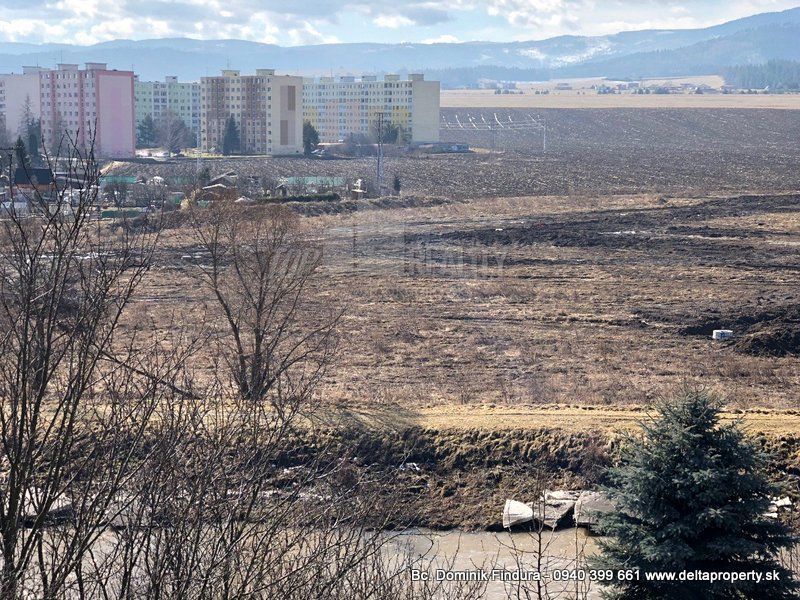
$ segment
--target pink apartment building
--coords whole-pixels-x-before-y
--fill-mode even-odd
[[[87,63],[85,69],[79,69],[77,64],[60,64],[56,70],[37,67],[25,67],[22,74],[0,75],[0,110],[3,114],[5,127],[15,137],[27,106],[36,118],[40,118],[44,142],[49,148],[66,130],[83,147],[87,147],[94,141],[95,156],[109,158],[125,158],[135,156],[135,144],[134,74],[130,71],[108,70],[105,63]]]

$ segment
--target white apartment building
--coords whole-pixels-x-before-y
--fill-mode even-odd
[[[0,74],[0,118],[13,138],[23,133],[20,127],[27,111],[32,118],[40,119],[42,136],[45,146],[52,149],[66,132],[80,147],[87,148],[93,143],[95,156],[125,158],[133,156],[135,143],[134,123],[133,72],[109,70],[105,63],[86,63],[86,69],[81,69],[75,64],[59,64],[57,69],[24,66],[22,74]]]
[[[245,154],[295,155],[303,153],[302,140],[303,112],[302,103],[302,77],[276,75],[274,69],[257,69],[255,75],[241,75],[238,70],[223,70],[221,76],[201,78],[200,86],[201,104],[201,148],[205,151],[221,152],[228,118],[233,116],[239,130],[241,151]]]
[[[406,80],[402,80],[396,75],[386,75],[382,80],[374,76],[351,77],[325,77],[303,80],[303,103],[304,119],[310,121],[318,131],[322,142],[336,142],[344,139],[351,133],[369,134],[374,128],[381,113],[387,121],[402,128],[409,142],[439,142],[440,85],[438,81],[425,81],[423,74],[410,74]]]
[[[148,114],[157,123],[168,110],[180,118],[195,137],[199,134],[201,110],[200,101],[200,82],[180,82],[176,76],[167,76],[163,82],[153,81],[142,81],[136,80],[134,85],[135,107],[135,118],[137,128]]]
[[[19,136],[24,138],[27,134],[24,118],[26,110],[30,111],[30,117],[39,119],[41,112],[40,77],[38,67],[25,67],[22,74],[0,74],[0,126],[4,127],[12,141]]]

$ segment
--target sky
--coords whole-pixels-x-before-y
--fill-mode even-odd
[[[0,0],[0,41],[10,42],[91,44],[116,39],[142,39],[172,37],[188,37],[200,39],[239,39],[290,46],[294,45],[341,42],[443,42],[537,40],[564,34],[579,35],[603,35],[629,30],[658,28],[667,29],[704,27],[762,12],[783,10],[800,5],[800,0],[488,0],[26,0]]]

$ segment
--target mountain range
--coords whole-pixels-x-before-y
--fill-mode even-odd
[[[107,62],[111,68],[134,70],[143,80],[161,79],[166,75],[177,75],[180,79],[193,80],[229,67],[251,72],[260,67],[272,67],[283,73],[313,75],[348,74],[422,71],[442,79],[444,85],[468,85],[480,78],[529,80],[559,77],[604,76],[614,78],[635,78],[719,73],[727,66],[762,63],[774,59],[800,60],[800,11],[799,7],[782,12],[764,13],[702,29],[630,31],[606,36],[560,36],[539,41],[495,42],[377,44],[373,43],[312,45],[287,47],[239,40],[200,40],[184,38],[137,40],[117,40],[86,46],[61,44],[0,43],[0,72],[14,72],[26,65],[53,66],[58,63]]]

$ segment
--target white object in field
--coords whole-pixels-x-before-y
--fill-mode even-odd
[[[506,500],[503,512],[503,528],[509,528],[515,525],[532,521],[534,514],[533,508],[524,503],[512,500]]]
[[[712,336],[713,339],[717,341],[722,341],[730,339],[733,337],[733,330],[714,330]]]

